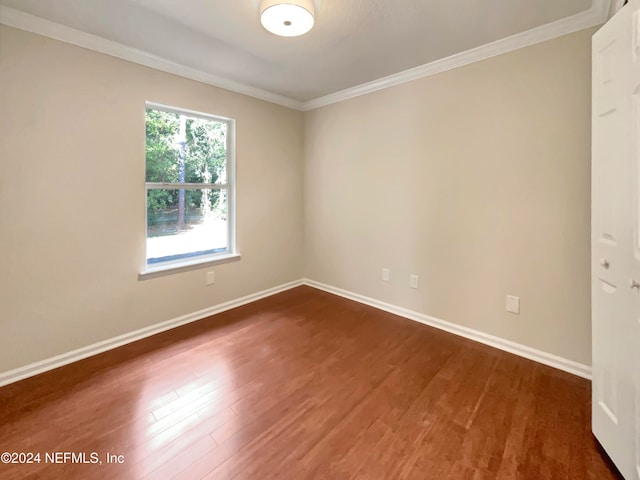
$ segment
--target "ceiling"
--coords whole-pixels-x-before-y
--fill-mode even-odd
[[[608,0],[417,0],[316,0],[316,26],[303,37],[286,38],[274,36],[262,28],[259,21],[259,0],[0,0],[1,5],[116,42],[198,71],[300,102],[310,101],[416,67],[554,22],[574,19],[606,4]]]

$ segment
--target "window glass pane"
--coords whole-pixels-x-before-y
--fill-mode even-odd
[[[227,189],[218,190],[202,189],[170,189],[156,190],[148,189],[147,194],[147,264],[151,265],[161,262],[184,259],[198,256],[224,253],[228,251],[227,200]]]
[[[190,116],[186,114],[171,113],[147,107],[146,114],[146,181],[156,183],[172,183],[177,182],[226,184],[226,165],[227,161],[226,140],[228,125],[223,121]]]

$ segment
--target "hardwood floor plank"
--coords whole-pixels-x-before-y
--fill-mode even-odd
[[[189,449],[182,452],[169,460],[154,470],[143,478],[145,480],[165,480],[173,478],[188,468],[194,463],[217,447],[217,443],[208,435],[192,445]]]
[[[591,382],[309,287],[300,287],[25,380],[0,389],[0,451],[98,453],[103,464],[58,463],[0,464],[0,479],[185,479],[420,479],[483,480],[532,479],[610,480],[620,478],[589,432]],[[124,463],[106,463],[106,453],[123,455]]]

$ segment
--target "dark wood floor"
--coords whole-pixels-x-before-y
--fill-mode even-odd
[[[601,455],[590,432],[590,382],[571,375],[305,286],[126,346],[0,389],[0,452],[41,452],[41,464],[0,465],[0,478],[125,479],[350,479],[605,479],[617,478]],[[94,451],[103,464],[46,463],[45,452],[84,452],[89,462]],[[122,464],[106,464],[106,453],[125,456]]]

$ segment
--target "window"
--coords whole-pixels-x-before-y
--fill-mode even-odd
[[[233,200],[234,120],[155,104],[147,103],[146,114],[146,163],[147,233],[146,262],[148,271],[176,267],[219,259],[234,254],[234,210]]]

